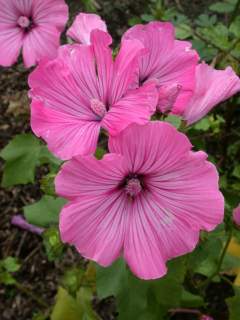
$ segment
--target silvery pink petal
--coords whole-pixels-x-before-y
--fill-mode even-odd
[[[215,106],[221,102],[228,99],[235,94],[240,91],[240,80],[231,67],[228,67],[224,70],[217,70],[213,68],[205,63],[202,63],[197,66],[196,75],[196,87],[193,95],[190,101],[183,111],[182,113],[183,117],[189,125],[196,122],[202,118]]]
[[[103,31],[107,31],[107,27],[105,22],[101,19],[101,17],[95,14],[89,13],[79,13],[75,19],[71,27],[67,30],[67,35],[77,42],[84,44],[90,44],[91,42],[90,38],[92,30],[98,29]]]

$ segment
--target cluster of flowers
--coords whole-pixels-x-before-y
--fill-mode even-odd
[[[60,214],[60,230],[63,241],[74,245],[83,256],[96,261],[106,267],[122,255],[133,272],[142,279],[153,279],[161,277],[167,272],[166,261],[192,251],[198,242],[200,230],[212,230],[222,221],[224,212],[224,200],[218,186],[218,174],[213,164],[207,161],[207,155],[203,152],[193,152],[189,138],[164,121],[149,121],[154,113],[171,114],[181,117],[185,125],[191,125],[207,114],[215,105],[240,91],[240,80],[229,66],[226,70],[216,70],[204,63],[200,63],[198,55],[189,42],[176,40],[173,24],[166,22],[153,22],[132,27],[123,35],[118,53],[114,59],[111,47],[112,41],[105,23],[98,15],[80,13],[66,34],[76,42],[58,47],[60,34],[67,20],[67,7],[62,0],[0,0],[0,64],[7,66],[15,61],[22,45],[25,65],[29,66],[39,62],[29,78],[31,105],[31,126],[34,133],[46,141],[50,150],[61,159],[69,161],[64,164],[55,181],[57,193],[70,201]],[[101,128],[109,135],[108,152],[100,161],[94,157]]]

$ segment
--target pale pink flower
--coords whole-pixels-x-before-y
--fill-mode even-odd
[[[90,44],[90,39],[91,31],[98,29],[103,31],[107,31],[107,27],[106,24],[98,15],[94,14],[85,13],[81,13],[76,16],[76,17],[71,27],[68,29],[67,34],[70,37],[74,40],[80,43],[85,44]]]
[[[217,70],[213,68],[205,63],[202,63],[197,66],[196,73],[196,87],[193,95],[190,101],[187,105],[183,112],[183,117],[189,125],[196,122],[202,118],[215,106],[221,102],[228,99],[239,91],[240,91],[240,80],[231,67],[228,67],[224,70]]]
[[[240,205],[239,203],[238,207],[236,207],[233,211],[233,220],[236,225],[240,227]]]
[[[137,40],[131,41],[127,40],[123,41],[119,53],[113,62],[112,51],[109,47],[112,41],[110,35],[100,30],[95,30],[91,32],[92,45],[81,45],[65,46],[60,49],[58,59],[42,61],[29,78],[29,84],[32,89],[31,94],[33,99],[31,107],[31,123],[32,129],[36,135],[43,138],[47,143],[50,150],[61,159],[69,159],[75,155],[95,153],[100,127],[106,129],[111,135],[115,135],[132,123],[144,124],[155,111],[157,100],[157,93],[154,81],[146,84],[140,88],[134,90],[133,85],[138,66],[138,58],[144,51],[142,44]]]
[[[139,80],[140,84],[152,79],[158,80],[159,96],[158,108],[162,113],[173,109],[174,112],[180,114],[193,93],[195,82],[195,71],[198,60],[198,55],[195,51],[191,49],[191,43],[184,41],[179,41],[175,39],[175,33],[173,25],[167,22],[151,22],[146,25],[137,25],[131,28],[124,34],[123,39],[137,39],[141,41],[148,50],[149,52],[141,58],[140,65]]]
[[[21,50],[22,50],[24,63],[27,68],[34,65],[43,57],[54,58],[57,54],[57,49],[60,43],[60,35],[63,30],[68,18],[68,8],[64,0],[0,0],[0,65],[5,66],[10,66],[15,63]]]
[[[153,279],[161,277],[167,272],[166,261],[170,259],[187,253],[193,250],[198,242],[200,230],[211,231],[223,220],[224,200],[218,186],[218,176],[215,166],[206,160],[207,156],[204,152],[191,152],[192,145],[184,134],[179,132],[170,124],[156,121],[141,125],[133,124],[116,136],[110,137],[109,146],[110,154],[105,155],[102,160],[98,160],[91,156],[79,156],[64,164],[55,181],[57,193],[70,201],[62,210],[60,216],[60,233],[63,241],[74,245],[83,256],[96,261],[103,266],[107,266],[120,256],[124,257],[134,274],[143,279]]]

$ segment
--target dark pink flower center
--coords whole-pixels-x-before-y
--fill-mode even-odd
[[[127,194],[133,197],[137,195],[141,192],[142,188],[140,180],[137,178],[132,178],[128,180],[125,186],[125,190]]]
[[[31,23],[31,21],[28,17],[24,16],[21,16],[19,17],[17,22],[20,27],[26,29],[30,27]]]
[[[101,118],[103,118],[107,112],[107,108],[106,107],[102,102],[97,99],[91,99],[91,103],[90,101],[92,111]]]

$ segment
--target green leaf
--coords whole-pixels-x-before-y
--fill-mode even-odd
[[[211,275],[216,269],[222,249],[223,245],[223,241],[220,239],[224,237],[219,235],[219,239],[214,237],[206,239],[199,243],[198,247],[190,254],[188,256],[188,268],[193,271],[204,275],[207,276]]]
[[[184,289],[182,290],[181,301],[181,306],[185,308],[195,308],[200,307],[204,305],[204,301],[202,297],[198,295],[193,294],[189,292]]]
[[[217,2],[209,6],[209,9],[212,11],[219,13],[229,13],[233,11],[235,7],[234,3],[222,1],[223,2]]]
[[[119,259],[113,263],[110,267],[106,268],[100,267],[100,266],[96,264],[96,278],[97,294],[100,299],[106,298],[106,297],[114,295],[118,295],[121,289],[121,284],[125,281],[127,269],[126,271],[126,265],[123,259]]]
[[[233,171],[232,175],[237,178],[240,178],[240,165],[239,165],[235,166],[235,167]]]
[[[31,134],[21,134],[14,137],[12,141],[1,151],[0,156],[6,161],[3,174],[2,183],[2,187],[9,187],[18,184],[23,184],[30,183],[34,182],[35,169],[38,164],[38,160],[41,148],[40,141]]]
[[[51,320],[96,320],[101,319],[97,315],[92,308],[91,302],[93,295],[89,288],[81,287],[78,292],[76,299],[69,294],[63,287],[59,287],[56,299],[56,303],[51,316]]]
[[[24,215],[28,222],[35,225],[42,227],[47,227],[53,224],[58,224],[59,214],[61,209],[66,202],[67,201],[61,198],[55,198],[51,196],[46,195],[41,198],[41,200],[33,204],[24,207]]]
[[[192,37],[192,30],[190,26],[186,24],[183,23],[176,26],[176,37],[179,39],[186,39],[190,37],[191,35]]]
[[[186,264],[185,257],[181,257],[168,262],[168,271],[166,275],[162,278],[158,280],[153,282],[153,286],[158,303],[165,309],[169,307],[175,307],[179,306],[182,294],[182,283],[183,283],[186,271]]]
[[[230,316],[229,315],[229,320],[239,320],[240,316],[240,288],[238,287],[234,287],[235,293],[234,297],[229,298],[226,300],[228,305]]]
[[[83,318],[82,309],[81,311],[76,301],[64,288],[60,287],[59,287],[56,299],[56,303],[53,309],[52,315],[51,316],[51,320],[82,320]]]
[[[57,172],[60,166],[60,165],[64,162],[54,156],[48,149],[46,145],[41,145],[40,153],[39,155],[39,159],[40,165],[46,164],[50,164],[51,171]]]
[[[100,298],[104,298],[108,296],[115,295],[117,300],[117,303],[119,314],[118,320],[130,320],[134,319],[145,320],[161,320],[165,315],[169,307],[180,306],[180,302],[182,294],[182,284],[186,270],[185,263],[185,258],[179,258],[173,260],[168,263],[168,272],[166,276],[156,281],[144,281],[136,278],[129,270],[122,259],[119,260],[110,267],[106,268],[97,267],[97,293]]]
[[[125,263],[122,259],[118,259],[111,267],[106,268],[102,268],[99,266],[97,266],[97,280],[96,284],[97,288],[97,293],[100,298],[104,298],[108,296],[115,295],[117,299],[117,303],[119,314],[118,320],[126,320],[139,319],[142,314],[147,311],[147,291],[151,282],[142,281],[134,277],[126,267]]]
[[[3,283],[1,284],[8,285],[13,285],[17,282],[16,281],[12,275],[10,273],[6,272],[0,272],[0,284]]]
[[[165,119],[165,121],[171,124],[176,128],[178,129],[180,127],[181,123],[181,118],[177,117],[179,116],[172,115],[168,115]]]
[[[10,257],[8,257],[1,261],[1,264],[6,271],[11,272],[16,272],[20,269],[21,265],[18,262],[16,258],[12,257],[8,256]]]
[[[209,120],[209,118],[203,118],[203,119],[195,124],[193,128],[197,130],[208,131],[210,128],[211,124]]]

